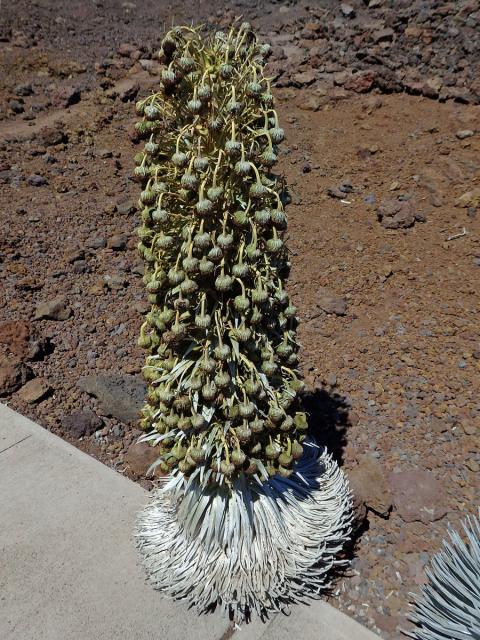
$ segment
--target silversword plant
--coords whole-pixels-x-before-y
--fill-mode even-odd
[[[147,440],[159,453],[155,467],[168,477],[140,519],[138,539],[151,579],[158,588],[174,596],[187,598],[201,610],[217,603],[240,618],[253,610],[263,613],[320,590],[350,527],[350,498],[343,476],[327,453],[307,439],[307,419],[298,396],[304,385],[298,372],[297,313],[284,287],[289,265],[284,239],[286,220],[282,185],[272,172],[284,134],[274,108],[270,82],[262,72],[271,47],[259,44],[248,24],[206,37],[196,28],[174,28],[164,37],[159,57],[164,64],[159,91],[137,103],[137,112],[144,118],[135,126],[145,145],[136,158],[135,176],[143,183],[138,248],[145,261],[145,284],[152,307],[141,329],[139,344],[149,351],[143,373],[150,386],[141,424]]]
[[[450,527],[449,531],[450,541],[444,540],[442,549],[434,555],[426,573],[428,580],[420,595],[415,595],[414,610],[410,618],[417,624],[416,629],[407,634],[417,640],[479,640],[480,632],[480,511],[477,517],[469,516],[462,524],[464,540],[459,532]]]

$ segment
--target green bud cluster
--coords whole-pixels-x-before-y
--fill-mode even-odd
[[[143,373],[150,386],[141,424],[159,450],[161,470],[165,473],[176,468],[186,475],[196,474],[204,482],[222,482],[244,472],[265,480],[274,475],[291,476],[296,460],[301,457],[307,424],[297,393],[304,387],[297,371],[296,310],[283,286],[289,266],[283,237],[286,227],[281,184],[272,171],[284,133],[278,123],[269,80],[262,74],[270,46],[259,44],[247,23],[239,28],[205,37],[196,29],[184,27],[171,30],[163,40],[159,57],[164,63],[160,90],[135,105],[143,119],[135,125],[140,138],[146,139],[142,153],[137,153],[135,175],[143,185],[140,196],[141,220],[138,249],[146,263],[144,282],[152,307],[141,329],[139,344],[149,351]]]

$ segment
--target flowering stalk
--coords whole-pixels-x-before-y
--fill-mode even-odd
[[[235,610],[240,618],[248,609],[269,610],[288,600],[295,583],[307,584],[307,568],[319,562],[324,548],[327,569],[335,561],[326,540],[332,534],[336,551],[349,530],[349,495],[342,475],[327,454],[314,455],[314,445],[307,440],[307,420],[298,394],[304,387],[297,369],[296,310],[283,286],[289,266],[284,239],[286,224],[281,187],[272,171],[284,133],[279,126],[269,81],[262,72],[270,47],[258,44],[247,23],[205,39],[196,28],[175,28],[165,36],[159,56],[164,63],[161,91],[137,102],[137,111],[144,119],[136,125],[138,134],[147,140],[143,153],[137,153],[135,174],[145,185],[140,197],[142,225],[138,230],[140,252],[146,263],[144,279],[152,307],[141,329],[139,344],[149,350],[144,371],[149,387],[142,420],[143,438],[158,449],[157,467],[171,478],[156,496],[141,522],[138,541],[157,586],[173,595],[188,596],[201,610],[216,602]],[[239,551],[249,536],[260,541],[260,552],[271,553],[271,544],[277,545],[279,585],[268,590],[244,576]],[[212,565],[212,555],[221,552],[227,557],[224,577],[213,580],[213,589],[196,591],[190,584]],[[333,500],[332,481],[338,491],[334,509],[325,511],[320,530],[315,519],[323,512],[320,498],[325,490]],[[261,510],[265,509],[265,523],[277,517],[278,542],[261,522]],[[307,552],[303,533],[295,540],[298,526],[314,539]],[[167,583],[175,574],[189,576],[181,590],[178,582]],[[186,549],[194,541],[200,547],[194,561]],[[322,582],[316,569],[311,570],[315,592]],[[295,504],[297,519],[284,515]],[[242,525],[246,539],[231,529]],[[185,574],[185,554],[191,559]],[[255,544],[249,553],[259,553]],[[289,538],[282,541],[281,530]]]

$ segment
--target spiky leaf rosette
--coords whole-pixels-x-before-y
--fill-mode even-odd
[[[480,634],[480,509],[477,517],[469,517],[462,523],[466,541],[462,540],[458,532],[453,529],[449,530],[450,542],[443,540],[443,549],[432,558],[431,565],[426,571],[428,582],[423,588],[420,596],[415,596],[414,612],[410,618],[419,626],[413,631],[408,633],[411,637],[420,640],[479,640]]]
[[[307,442],[304,455],[290,478],[278,474],[265,483],[256,483],[241,475],[232,480],[232,485],[206,487],[175,472],[162,488],[156,491],[139,517],[137,540],[151,583],[164,593],[179,599],[187,599],[201,613],[216,605],[239,622],[255,613],[264,618],[269,612],[288,610],[289,604],[307,601],[309,597],[318,597],[328,584],[328,572],[338,561],[337,556],[349,533],[351,520],[350,497],[345,477],[331,457],[312,443]]]
[[[289,264],[283,239],[286,223],[280,183],[271,170],[277,158],[277,146],[284,136],[274,109],[269,80],[262,74],[269,46],[258,44],[247,23],[236,30],[205,37],[193,28],[174,28],[163,40],[160,58],[164,63],[160,90],[137,103],[137,111],[144,119],[136,125],[138,134],[146,139],[143,152],[137,154],[135,174],[143,183],[139,250],[146,263],[145,282],[152,308],[141,330],[139,344],[149,350],[144,373],[149,383],[148,402],[143,412],[144,439],[159,448],[159,466],[164,473],[176,468],[206,484],[228,482],[247,473],[264,481],[277,474],[286,478],[292,475],[295,461],[301,457],[307,423],[297,396],[303,385],[297,370],[296,310],[283,287]]]

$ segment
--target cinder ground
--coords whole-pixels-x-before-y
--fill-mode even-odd
[[[448,521],[455,524],[478,503],[480,405],[478,401],[480,362],[478,299],[480,259],[479,231],[480,119],[475,80],[478,76],[478,14],[473,3],[391,2],[351,2],[357,16],[347,17],[337,2],[295,3],[178,3],[173,14],[167,3],[67,2],[20,2],[2,7],[0,53],[2,76],[0,126],[1,279],[5,303],[0,311],[0,394],[16,409],[148,489],[153,483],[143,477],[148,462],[136,442],[135,408],[120,406],[125,392],[101,388],[101,374],[118,374],[128,390],[139,377],[144,355],[135,346],[142,315],[147,309],[135,243],[137,185],[131,181],[135,95],[144,95],[158,84],[158,65],[152,57],[165,24],[204,19],[211,25],[226,23],[241,12],[275,46],[272,64],[279,114],[287,133],[281,166],[291,193],[288,240],[293,268],[288,287],[300,312],[301,364],[309,390],[306,401],[317,436],[329,445],[352,479],[360,522],[351,572],[337,583],[333,604],[389,638],[398,639],[406,618],[408,594],[424,582],[424,565],[444,537]],[[377,211],[401,206],[402,220],[381,224]],[[47,303],[56,320],[39,318],[42,303]],[[82,377],[96,375],[86,394]]]

